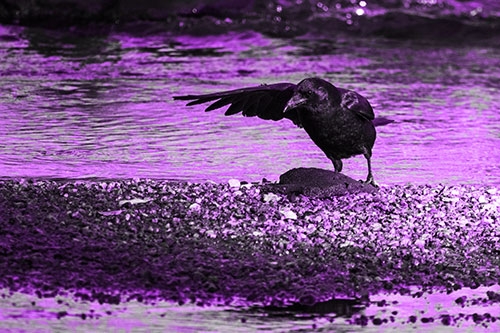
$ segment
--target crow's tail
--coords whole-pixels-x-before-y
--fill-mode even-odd
[[[373,125],[377,127],[378,126],[383,126],[394,122],[395,121],[384,117],[378,117],[373,120],[372,121]]]

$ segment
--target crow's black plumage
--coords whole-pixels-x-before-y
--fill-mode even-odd
[[[192,100],[186,105],[192,105],[213,102],[205,111],[217,109],[230,104],[224,115],[232,115],[241,112],[245,116],[257,116],[263,119],[278,120],[285,118],[292,120],[297,126],[304,128],[311,138],[333,163],[336,172],[341,172],[343,159],[356,155],[363,154],[367,160],[368,166],[368,174],[366,182],[374,184],[371,168],[371,162],[372,150],[376,136],[375,126],[384,125],[393,121],[383,118],[375,118],[372,107],[366,99],[356,92],[336,87],[323,79],[317,78],[307,78],[297,84],[287,83],[282,83],[252,87],[201,95],[173,96],[179,100]]]

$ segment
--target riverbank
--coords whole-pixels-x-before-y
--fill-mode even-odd
[[[277,307],[292,305],[310,306],[336,298],[353,300],[362,305],[370,302],[370,296],[385,291],[418,297],[424,292],[457,290],[498,284],[500,280],[500,224],[498,217],[500,202],[500,189],[491,186],[441,185],[381,187],[377,192],[319,198],[271,193],[259,184],[229,184],[173,182],[153,180],[75,181],[27,180],[0,180],[0,287],[37,295],[42,298],[73,293],[77,299],[116,304],[134,299],[144,302],[160,300],[201,305],[231,304],[237,300],[241,304]],[[500,303],[500,294],[489,292],[484,302]],[[359,324],[367,324],[361,315],[354,321]],[[495,321],[499,318],[485,316],[481,321]]]
[[[269,36],[286,38],[306,35],[320,37],[343,36],[383,37],[403,40],[407,39],[434,40],[440,43],[460,43],[465,40],[467,44],[479,41],[497,44],[498,19],[500,11],[500,6],[493,1],[484,0],[466,1],[438,1],[432,2],[410,1],[391,1],[381,0],[355,3],[348,1],[339,2],[325,1],[276,2],[227,0],[214,2],[204,1],[166,1],[147,0],[140,3],[128,1],[100,1],[86,2],[78,0],[45,0],[43,5],[37,2],[23,2],[8,0],[0,4],[0,23],[33,27],[42,27],[69,30],[72,35],[104,35],[111,31],[143,35],[163,33],[167,31],[177,34],[198,35],[202,36],[224,34],[230,31],[256,31]],[[11,36],[0,36],[7,39]]]

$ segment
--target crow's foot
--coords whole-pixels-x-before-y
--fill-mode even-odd
[[[369,184],[377,188],[379,188],[379,186],[374,180],[372,176],[370,176],[365,180],[367,181],[360,180],[361,183],[365,184]]]

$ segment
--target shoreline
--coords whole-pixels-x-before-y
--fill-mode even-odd
[[[211,6],[200,6],[200,2],[184,3],[149,1],[147,6],[117,1],[111,4],[99,3],[85,4],[75,0],[66,0],[68,6],[57,6],[57,1],[52,5],[41,6],[36,3],[17,3],[13,1],[5,6],[0,5],[0,23],[34,27],[54,28],[58,29],[70,27],[79,34],[86,35],[92,31],[105,34],[112,30],[136,34],[147,34],[170,31],[182,34],[205,36],[211,34],[225,34],[228,30],[237,31],[256,31],[275,37],[287,38],[313,34],[323,36],[331,34],[324,31],[334,31],[338,34],[350,36],[382,37],[396,40],[405,39],[444,41],[452,38],[454,43],[465,38],[469,42],[499,42],[494,36],[498,26],[499,7],[490,3],[461,3],[448,4],[444,7],[440,4],[417,6],[409,9],[406,4],[371,3],[370,10],[359,12],[360,8],[352,4],[335,9],[318,12],[318,7],[311,3],[279,5],[280,11],[272,6],[254,6],[252,1],[228,10],[228,4]],[[270,23],[262,18],[270,16],[280,17]]]
[[[446,185],[399,185],[380,188],[377,192],[320,198],[273,193],[258,185],[175,182],[144,179],[97,181],[29,180],[0,180],[0,287],[15,291],[24,291],[44,297],[53,297],[66,291],[90,290],[76,297],[113,304],[135,299],[145,302],[159,300],[202,305],[229,304],[236,299],[243,300],[249,305],[282,307],[295,304],[310,306],[336,298],[346,298],[368,303],[370,296],[384,291],[404,295],[410,294],[409,286],[418,286],[419,292],[446,291],[451,292],[466,287],[490,286],[500,283],[500,190],[498,186]],[[500,294],[492,293],[489,302],[500,303]]]

